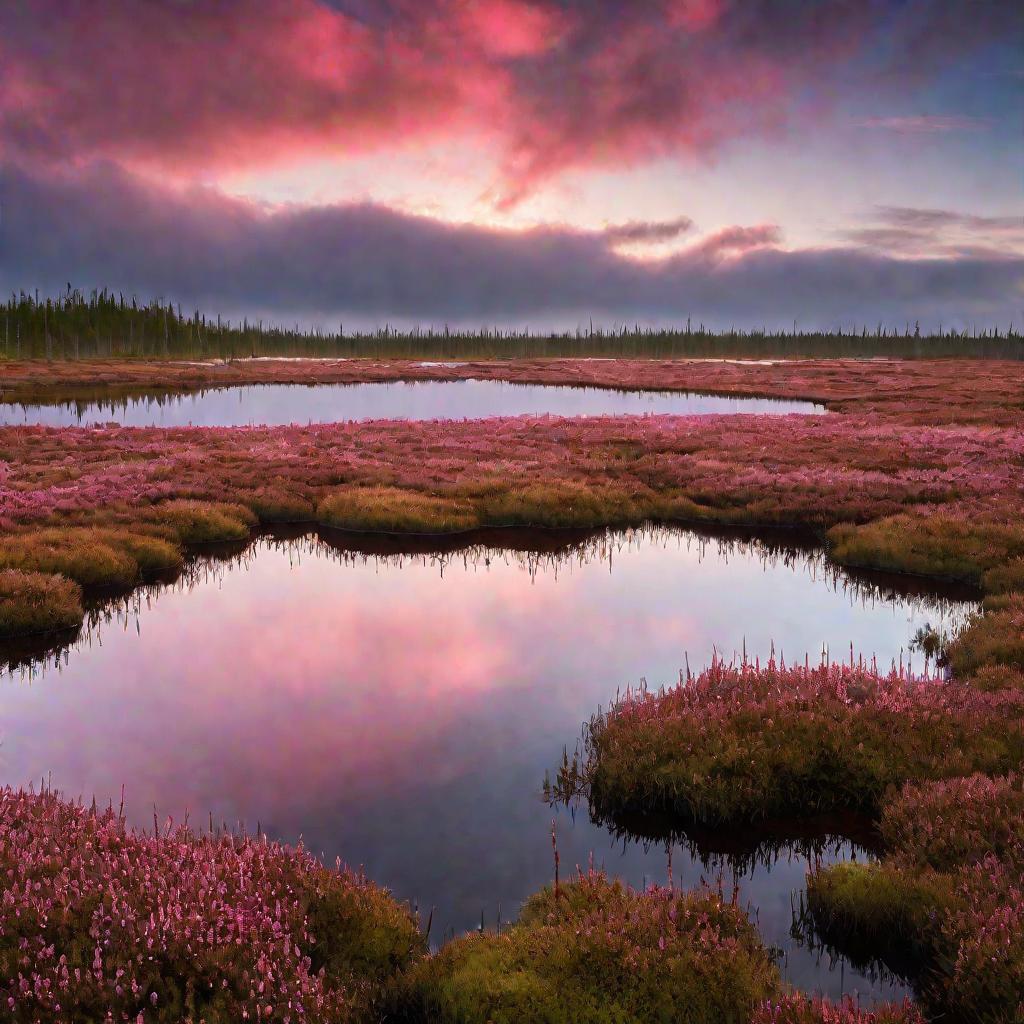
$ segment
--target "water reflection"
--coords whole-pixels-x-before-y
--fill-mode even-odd
[[[645,675],[654,684],[673,681],[687,656],[692,667],[745,645],[750,656],[767,656],[773,643],[789,657],[850,647],[888,664],[923,621],[952,623],[970,607],[959,600],[900,596],[836,572],[820,556],[739,540],[718,543],[685,531],[648,529],[553,542],[548,552],[500,549],[480,542],[448,553],[405,553],[351,549],[325,539],[261,540],[230,559],[197,561],[175,585],[139,592],[102,611],[63,657],[10,673],[0,693],[0,781],[19,785],[48,775],[69,794],[116,800],[126,782],[128,815],[142,825],[158,813],[247,824],[354,864],[434,915],[434,937],[515,915],[521,901],[551,878],[550,810],[539,797],[543,774],[596,708]],[[754,906],[766,940],[785,949],[785,970],[794,983],[833,994],[895,992],[890,983],[829,962],[790,933],[807,861],[797,857],[736,866],[741,900]],[[662,845],[625,841],[564,809],[557,814],[562,865],[586,864],[590,857],[636,884],[667,878],[667,856]],[[689,886],[715,867],[710,854],[675,848],[675,881]],[[847,858],[856,852],[847,842],[822,856]]]
[[[678,415],[822,413],[825,407],[810,402],[728,397],[678,392],[624,391],[585,387],[527,385],[483,380],[343,384],[266,384],[224,387],[174,394],[122,395],[114,399],[100,390],[88,398],[57,404],[0,404],[0,425],[72,426],[111,422],[127,426],[227,426],[300,424],[378,419],[434,420],[549,414],[567,416],[674,414]]]

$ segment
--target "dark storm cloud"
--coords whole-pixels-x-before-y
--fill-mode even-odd
[[[908,228],[929,230],[953,227],[979,231],[1006,232],[1019,232],[1024,230],[1024,215],[1012,216],[980,216],[952,210],[894,206],[878,206],[876,212],[878,217],[887,223]]]
[[[876,206],[871,216],[873,225],[844,231],[841,236],[849,242],[891,254],[910,255],[915,254],[981,256],[988,258],[1018,258],[1024,254],[1024,216],[983,216],[956,210],[894,206]]]
[[[622,257],[600,233],[552,229],[511,232],[445,224],[367,204],[270,210],[208,190],[172,191],[143,182],[109,165],[49,178],[8,167],[3,174],[0,284],[6,289],[100,285],[147,297],[158,295],[213,311],[258,311],[285,318],[315,314],[426,322],[516,322],[540,329],[573,316],[678,321],[689,315],[713,325],[788,324],[796,317],[804,326],[921,319],[923,324],[977,320],[1004,323],[1020,313],[1024,260],[979,258],[895,260],[862,250],[838,249],[789,252],[776,248],[777,228],[771,225],[725,229],[666,259],[640,262]]]
[[[632,221],[617,225],[610,225],[601,232],[602,238],[609,243],[622,244],[656,244],[671,241],[690,231],[693,227],[693,220],[685,215],[671,220],[661,221]]]

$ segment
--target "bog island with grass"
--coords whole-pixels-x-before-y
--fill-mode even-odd
[[[1024,147],[1019,132],[1024,16],[1013,4],[571,0],[260,0],[196,5],[45,0],[0,12],[0,1021],[29,1024],[1024,1024]]]

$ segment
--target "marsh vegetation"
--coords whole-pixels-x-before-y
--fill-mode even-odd
[[[569,361],[462,366],[361,363],[53,363],[51,384],[33,363],[8,363],[4,394],[61,402],[72,388],[195,390],[206,386],[445,379],[688,390],[823,402],[827,416],[542,418],[230,428],[0,427],[0,627],[5,635],[3,778],[17,786],[50,773],[73,800],[11,789],[4,796],[6,849],[43,850],[18,862],[81,865],[76,852],[102,834],[104,847],[70,883],[18,875],[25,913],[17,947],[1,948],[13,1003],[25,1020],[60,1019],[57,998],[84,1015],[103,1005],[153,1021],[259,1012],[269,1020],[629,1021],[734,1019],[743,1024],[865,1024],[946,1020],[1016,1022],[1020,1015],[1019,778],[1022,754],[1022,380],[999,363],[766,364]],[[365,897],[356,916],[301,897],[274,910],[225,882],[223,903],[209,906],[181,861],[212,880],[254,857],[242,820],[268,853],[265,892],[298,870]],[[118,957],[159,935],[175,953],[180,990],[160,989],[148,974],[126,990]],[[276,915],[271,944],[239,956],[222,924]],[[394,899],[352,872],[334,873],[282,845],[302,835],[312,850],[360,864]],[[116,888],[116,907],[95,897],[127,863],[165,879],[154,888]],[[162,814],[212,813],[205,836],[149,820],[154,802]],[[81,986],[72,972],[91,955],[97,927],[113,951]],[[131,785],[122,811],[89,810],[91,794],[117,802],[126,773]],[[28,948],[75,950],[37,972]],[[223,965],[229,989],[207,999],[209,963]],[[552,797],[580,804],[551,811],[538,797],[545,767]],[[63,930],[38,916],[34,894],[60,912]],[[172,906],[188,933],[153,930]],[[679,532],[680,521],[733,539]],[[115,908],[131,924],[107,933]],[[748,533],[774,527],[771,544]]]

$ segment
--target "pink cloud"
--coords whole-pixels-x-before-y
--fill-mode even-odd
[[[536,57],[550,50],[564,37],[567,29],[566,19],[557,12],[522,0],[471,0],[460,5],[457,16],[463,24],[468,35],[475,40],[486,54],[498,58]]]
[[[724,5],[723,0],[669,0],[666,9],[667,17],[670,25],[683,27],[691,31],[700,31],[709,27],[715,23],[723,13]]]
[[[315,0],[209,0],[185,5],[146,0],[99,0],[87,5],[60,0],[0,5],[0,155],[32,162],[77,162],[96,157],[191,180],[316,157],[342,157],[401,146],[467,141],[497,170],[492,192],[499,205],[510,205],[566,170],[630,167],[656,158],[711,154],[732,140],[782,131],[797,115],[806,118],[808,91],[819,97],[815,116],[822,116],[843,66],[869,53],[881,37],[900,58],[900,66],[928,69],[1005,35],[1012,13],[969,19],[954,0],[941,0],[888,13],[877,5],[724,0],[402,0],[334,6]],[[882,118],[864,124],[905,131],[951,131],[966,126],[965,118]]]
[[[343,152],[448,129],[464,106],[458,76],[432,65],[420,48],[396,35],[387,39],[357,21],[312,0],[263,0],[253,5],[221,0],[188,7],[126,0],[107,0],[88,7],[45,0],[0,15],[0,135],[4,150],[64,158],[100,156],[177,172],[272,163],[314,150]]]

